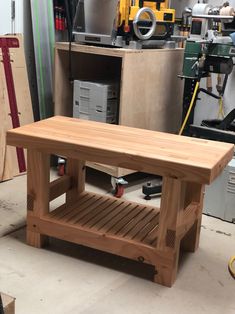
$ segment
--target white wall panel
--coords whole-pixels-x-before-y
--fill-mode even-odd
[[[24,1],[26,0],[15,0],[15,11],[16,16],[15,21],[15,32],[18,33],[23,33],[24,31],[24,14],[24,10],[23,5],[24,7]]]
[[[0,0],[0,4],[1,8],[0,13],[0,34],[2,35],[12,33],[11,13],[11,0]],[[18,33],[23,33],[23,1],[25,0],[15,0],[15,10],[16,14],[15,25],[15,32]]]
[[[11,32],[11,0],[0,0],[1,5],[0,16],[0,34],[3,35]]]
[[[171,0],[171,7],[176,9],[177,15],[177,17],[181,17],[181,14],[183,10],[186,6],[192,7],[195,4],[199,2],[196,0]],[[213,5],[213,6],[222,5],[226,0],[223,1],[219,0],[210,0],[208,1],[203,1],[205,2],[207,2]],[[230,5],[231,5],[235,7],[235,0],[231,0],[229,1]]]

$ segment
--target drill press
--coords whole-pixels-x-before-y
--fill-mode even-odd
[[[194,6],[192,12],[191,34],[186,43],[183,68],[183,74],[181,77],[185,79],[185,86],[183,110],[183,124],[179,134],[187,134],[189,131],[189,126],[193,123],[194,113],[194,109],[199,92],[203,92],[218,100],[222,101],[227,82],[228,77],[231,73],[233,69],[233,58],[235,55],[234,36],[235,28],[230,28],[229,32],[227,25],[233,25],[235,13],[234,9],[226,3],[221,7],[214,7],[208,4],[199,3]],[[206,90],[198,86],[202,78],[209,78],[211,73],[216,73],[221,81],[221,75],[225,76],[223,84],[218,84],[217,87],[218,95],[212,93],[210,89]]]

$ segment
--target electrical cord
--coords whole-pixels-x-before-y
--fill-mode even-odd
[[[219,103],[219,109],[218,118],[220,118],[220,115],[223,119],[225,116],[224,109],[223,98],[227,84],[228,80],[228,74],[226,74],[223,82],[222,90],[220,94]]]
[[[234,267],[235,261],[235,256],[233,256],[230,260],[228,266],[229,271],[232,277],[235,279],[235,265]]]
[[[188,120],[191,112],[193,108],[194,103],[198,92],[199,86],[199,81],[197,81],[194,91],[191,101],[189,108],[184,121],[179,132],[179,135],[183,135],[182,134],[184,130]]]
[[[194,91],[193,96],[191,100],[190,105],[188,110],[184,121],[182,125],[180,130],[179,135],[182,135],[188,120],[194,105],[195,99],[199,91],[205,92],[207,94],[218,99],[219,101],[219,107],[218,118],[222,117],[223,118],[225,117],[224,108],[223,100],[223,96],[217,97],[214,95],[208,92],[207,92],[203,89],[199,89],[199,80],[196,84]]]
[[[223,102],[223,96],[221,96],[219,100],[219,107],[218,118],[222,117],[223,119],[225,116]]]
[[[207,95],[212,97],[218,100],[220,100],[220,97],[222,96],[219,96],[211,92],[206,89],[202,88],[199,88],[198,93],[202,92]]]
[[[72,70],[72,50],[73,32],[73,27],[72,23],[73,15],[72,17],[73,11],[73,10],[71,2],[68,0],[64,0],[64,4],[65,8],[67,23],[68,30],[69,48],[69,56],[68,54],[69,61],[68,59],[69,67],[69,81],[72,83],[74,79],[73,77]]]

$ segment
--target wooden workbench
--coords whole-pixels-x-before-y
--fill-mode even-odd
[[[170,287],[176,278],[180,246],[186,251],[194,251],[198,248],[201,220],[204,185],[209,184],[218,176],[233,156],[233,145],[179,136],[115,125],[111,125],[63,117],[55,117],[7,132],[7,144],[24,147],[28,149],[27,238],[28,244],[40,248],[50,236],[95,248],[155,266],[154,281]],[[160,209],[152,206],[142,205],[121,199],[85,192],[85,161],[104,163],[109,165],[142,171],[163,176],[163,189]],[[65,155],[68,159],[66,176],[49,183],[50,154]],[[66,203],[53,211],[49,209],[49,202],[64,193],[66,193]]]

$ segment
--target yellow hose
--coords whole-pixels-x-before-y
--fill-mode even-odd
[[[229,266],[228,264],[229,271],[233,278],[235,279],[235,267],[232,265],[235,264],[235,255],[234,258],[233,256],[229,262]]]
[[[219,109],[218,118],[222,117],[223,119],[225,117],[224,110],[223,101],[223,97],[221,96],[219,100]]]
[[[199,82],[197,82],[194,90],[193,97],[192,97],[190,105],[184,121],[181,128],[179,132],[179,135],[182,135],[183,132],[185,127],[188,120],[194,104],[198,89],[199,89]]]

